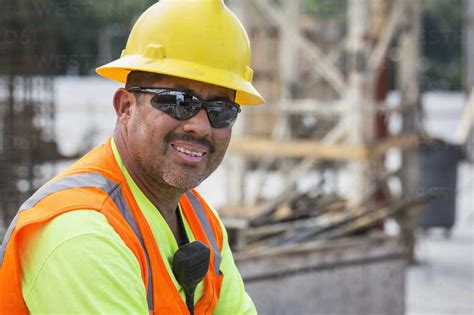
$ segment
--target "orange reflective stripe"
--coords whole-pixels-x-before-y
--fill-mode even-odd
[[[2,243],[0,249],[0,269],[3,264],[3,262],[7,245],[10,238],[16,225],[17,219],[18,221],[18,212],[13,219],[5,235]]]

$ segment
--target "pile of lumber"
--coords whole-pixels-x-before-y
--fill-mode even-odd
[[[394,199],[379,203],[368,201],[356,207],[349,207],[347,201],[343,198],[334,194],[327,194],[317,191],[315,192],[294,192],[288,195],[279,197],[267,203],[255,217],[245,220],[245,224],[232,224],[233,221],[224,220],[229,232],[229,239],[232,247],[237,250],[248,250],[295,244],[308,241],[333,239],[353,236],[382,230],[384,222],[387,218],[404,215],[413,216],[417,215],[427,202],[432,199],[433,195],[419,196],[407,199]]]

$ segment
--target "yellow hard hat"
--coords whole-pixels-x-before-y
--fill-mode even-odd
[[[253,71],[249,66],[250,62],[250,46],[248,37],[242,25],[236,16],[226,7],[222,0],[162,0],[145,11],[136,22],[129,36],[127,44],[120,58],[96,69],[98,74],[109,79],[125,83],[128,75],[131,71],[136,70],[175,76],[225,87],[236,91],[236,102],[242,105],[255,105],[263,103],[264,99],[252,85]]]

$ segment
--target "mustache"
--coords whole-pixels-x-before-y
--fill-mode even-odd
[[[193,143],[207,147],[209,151],[209,153],[214,153],[215,151],[215,147],[213,143],[213,142],[208,139],[204,138],[200,138],[193,136],[189,134],[177,133],[170,133],[165,136],[164,140],[168,143],[172,142],[170,141],[180,140],[188,142]]]

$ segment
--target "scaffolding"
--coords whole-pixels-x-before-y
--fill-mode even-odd
[[[425,201],[415,195],[418,179],[417,145],[423,140],[420,131],[420,42],[421,0],[370,0],[312,1],[317,10],[310,15],[302,9],[309,1],[238,0],[230,2],[248,31],[252,47],[255,84],[266,98],[266,105],[259,108],[246,108],[236,125],[229,148],[231,154],[227,164],[229,177],[227,190],[229,203],[221,213],[228,228],[231,245],[237,252],[235,258],[257,307],[262,313],[294,312],[295,304],[302,307],[295,312],[304,313],[315,312],[315,304],[320,313],[346,313],[350,310],[363,314],[375,313],[402,314],[404,310],[404,272],[407,258],[413,258],[415,219]],[[338,244],[350,252],[361,254],[357,266],[364,269],[361,274],[371,273],[370,268],[381,268],[373,273],[390,279],[363,277],[354,282],[355,269],[350,269]],[[380,232],[382,222],[389,217],[398,219],[403,244]],[[395,152],[401,161],[398,169],[393,169],[386,161],[389,152]],[[353,246],[356,240],[372,249],[377,262],[372,265],[370,252]],[[399,92],[399,101],[388,101],[389,90],[394,86]],[[380,255],[384,242],[393,243],[384,256]],[[356,282],[364,288],[360,297],[352,284]],[[372,243],[373,235],[381,236],[384,241]],[[319,249],[336,261],[317,255]],[[399,120],[398,129],[388,124],[394,120]],[[325,262],[328,270],[313,265]],[[380,293],[376,299],[363,299]],[[277,191],[269,195],[268,186]],[[309,177],[312,181],[310,185],[304,183]],[[344,180],[346,184],[345,191],[340,184]],[[274,185],[279,177],[281,185]],[[283,288],[281,296],[276,288]],[[367,295],[375,286],[381,286]]]
[[[385,171],[376,167],[390,148],[404,149],[415,145],[413,133],[417,131],[419,104],[419,81],[420,1],[392,0],[336,1],[346,13],[344,21],[313,21],[301,13],[299,1],[281,1],[281,5],[269,0],[253,1],[247,0],[231,2],[248,28],[254,53],[255,83],[267,98],[267,103],[263,108],[248,110],[230,147],[232,153],[245,157],[247,161],[256,158],[260,159],[256,168],[263,178],[274,163],[290,165],[278,169],[287,172],[284,191],[292,187],[301,175],[316,167],[321,160],[342,162],[337,167],[348,167],[355,185],[350,198],[354,204],[360,203],[364,196],[374,191],[374,185]],[[385,102],[388,91],[388,59],[389,53],[396,62],[401,100],[397,107]],[[241,184],[232,186],[229,198],[239,205],[254,203],[262,197],[259,193],[251,197],[245,196]],[[405,127],[396,134],[390,134],[386,126],[389,114],[402,116]],[[332,28],[331,38],[320,38]],[[279,57],[279,66],[272,68],[272,64],[278,62],[275,56]],[[245,173],[240,170],[236,175],[245,178]],[[310,122],[305,122],[306,117],[314,117]]]
[[[369,0],[315,1],[320,10],[312,16],[303,13],[302,1],[240,0],[229,3],[248,29],[254,57],[255,84],[267,99],[265,107],[247,109],[236,126],[230,146],[228,193],[229,204],[223,207],[225,216],[247,218],[256,215],[277,199],[287,196],[299,186],[299,181],[310,172],[317,174],[326,191],[335,191],[341,176],[350,177],[350,188],[345,191],[350,207],[356,211],[364,204],[415,195],[418,176],[417,146],[421,139],[419,123],[420,119],[420,42],[421,0]],[[281,188],[271,199],[263,192],[276,171],[284,180]],[[397,170],[387,169],[385,161],[387,153],[394,150],[402,156],[403,166]],[[400,91],[399,103],[386,101],[391,82]],[[407,227],[406,235],[413,234],[413,218],[404,218],[402,214],[399,220]],[[401,128],[392,131],[387,125],[391,118],[401,121]],[[396,182],[401,189],[394,190],[389,187],[389,181]]]

